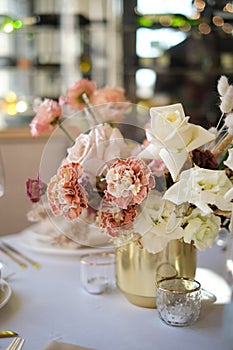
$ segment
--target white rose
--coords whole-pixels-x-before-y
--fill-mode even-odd
[[[221,223],[221,219],[213,214],[207,216],[203,216],[199,210],[195,209],[191,215],[185,220],[184,224],[186,224],[184,231],[184,242],[189,243],[193,241],[195,246],[200,250],[204,250],[208,247],[212,247],[215,240],[218,234],[220,227]]]
[[[159,223],[153,226],[151,230],[141,237],[140,241],[144,248],[145,249],[149,252],[154,254],[159,252],[163,250],[171,240],[183,238],[183,230],[180,226],[174,229],[170,232],[167,231],[167,223],[165,222],[159,222]]]
[[[67,158],[66,158],[68,162],[78,162],[85,167],[85,173],[87,173],[93,177],[93,181],[95,181],[95,176],[101,173],[106,162],[113,159],[130,156],[130,151],[121,133],[118,128],[113,128],[108,124],[103,124],[95,127],[87,134],[80,134],[76,139],[75,143],[72,147],[67,150],[68,154]]]
[[[140,240],[143,246],[148,252],[155,253],[162,251],[171,240],[178,239],[183,237],[183,230],[180,225],[181,225],[181,220],[176,214],[175,205],[166,201],[166,202],[159,196],[155,190],[152,190],[145,201],[143,206],[139,206],[139,210],[142,209],[137,214],[136,220],[134,224],[134,230],[142,236]]]
[[[86,159],[91,149],[90,139],[89,135],[85,134],[80,134],[76,139],[75,143],[72,147],[67,149],[68,154],[67,159],[68,162],[78,162],[81,164],[83,163],[84,159]]]
[[[232,188],[231,180],[226,176],[225,171],[205,169],[197,167],[181,172],[180,180],[172,186],[166,191],[164,195],[164,199],[169,200],[174,203],[178,205],[187,202],[193,204],[201,210],[205,214],[209,214],[213,211],[209,205],[215,205],[218,209],[226,211],[230,211],[232,208],[231,203],[224,197],[227,192]]]
[[[147,139],[149,144],[144,151],[141,152],[139,156],[142,158],[153,159],[162,159],[166,166],[169,170],[174,182],[178,175],[189,155],[189,152],[211,141],[215,138],[215,135],[201,127],[190,123],[188,123],[189,117],[185,117],[184,111],[181,103],[167,106],[151,108],[150,112],[151,116],[151,128],[147,130]]]

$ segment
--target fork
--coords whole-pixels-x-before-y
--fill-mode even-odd
[[[26,340],[20,337],[16,337],[7,348],[6,350],[21,350],[23,347],[23,345],[25,341]]]

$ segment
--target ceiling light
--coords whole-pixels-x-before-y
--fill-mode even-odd
[[[232,34],[233,32],[233,26],[229,23],[224,23],[224,25],[222,27],[223,31],[228,34]]]
[[[211,30],[210,26],[206,23],[201,23],[198,27],[199,30],[201,34],[208,35],[211,31]]]
[[[212,18],[212,22],[217,26],[222,26],[224,23],[224,21],[222,17],[219,16],[215,16]]]
[[[228,12],[233,13],[233,5],[231,3],[227,3],[223,9],[223,11],[224,11]]]
[[[201,12],[204,10],[204,9],[206,5],[204,1],[202,0],[196,0],[194,1],[194,5],[200,13]]]

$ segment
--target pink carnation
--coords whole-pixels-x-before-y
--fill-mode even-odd
[[[107,87],[100,89],[96,90],[90,98],[90,102],[95,108],[101,118],[102,122],[121,122],[123,119],[125,110],[130,106],[130,102],[126,100],[125,94],[125,90],[122,88]]]
[[[83,98],[83,94],[85,93],[89,99],[91,98],[93,94],[96,89],[96,83],[87,79],[82,79],[78,81],[72,86],[73,87],[67,89],[66,97],[66,101],[67,105],[69,105],[71,109],[76,109],[76,108],[81,111],[82,110],[87,106]]]
[[[105,104],[109,102],[126,102],[125,91],[123,88],[118,88],[105,86],[104,88],[95,90],[95,91],[90,98],[90,102],[92,105],[96,105]]]
[[[87,194],[83,186],[77,181],[81,178],[83,170],[82,166],[78,163],[73,162],[64,165],[59,168],[57,175],[53,176],[48,186],[47,190],[47,194],[50,206],[53,213],[56,216],[64,215],[68,220],[73,220],[78,217],[81,213],[83,209],[88,207],[87,202]]]
[[[122,209],[117,206],[115,202],[109,201],[105,196],[102,201],[99,213],[99,224],[100,228],[105,229],[107,234],[113,237],[118,237],[122,230],[129,230],[133,228],[133,223],[136,216],[136,210],[135,206],[129,206],[125,209]]]
[[[134,158],[129,158],[125,160],[119,159],[111,166],[106,175],[107,189],[105,192],[106,198],[115,202],[120,208],[125,209],[130,205],[137,205],[141,203],[146,197],[151,188],[155,187],[155,181],[150,169],[143,160]]]
[[[43,132],[48,131],[54,128],[55,125],[58,124],[60,117],[61,119],[62,113],[62,107],[60,103],[51,99],[45,99],[43,102],[38,105],[35,109],[36,114],[34,118],[32,120],[30,124],[30,129],[32,136],[36,136],[34,137],[40,136]]]

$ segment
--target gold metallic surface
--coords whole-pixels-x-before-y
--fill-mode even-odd
[[[7,338],[12,337],[16,337],[19,335],[15,332],[10,330],[0,330],[0,338]]]
[[[196,270],[196,248],[191,244],[184,243],[183,240],[172,240],[162,252],[155,254],[151,254],[134,242],[127,244],[125,249],[119,248],[116,251],[116,277],[118,287],[130,302],[139,306],[150,308],[156,308],[156,280],[158,280],[158,273],[156,277],[156,271],[160,271],[160,267],[165,264],[170,266],[173,271],[177,276],[182,277],[194,278]],[[166,275],[160,275],[159,279],[169,277]]]

